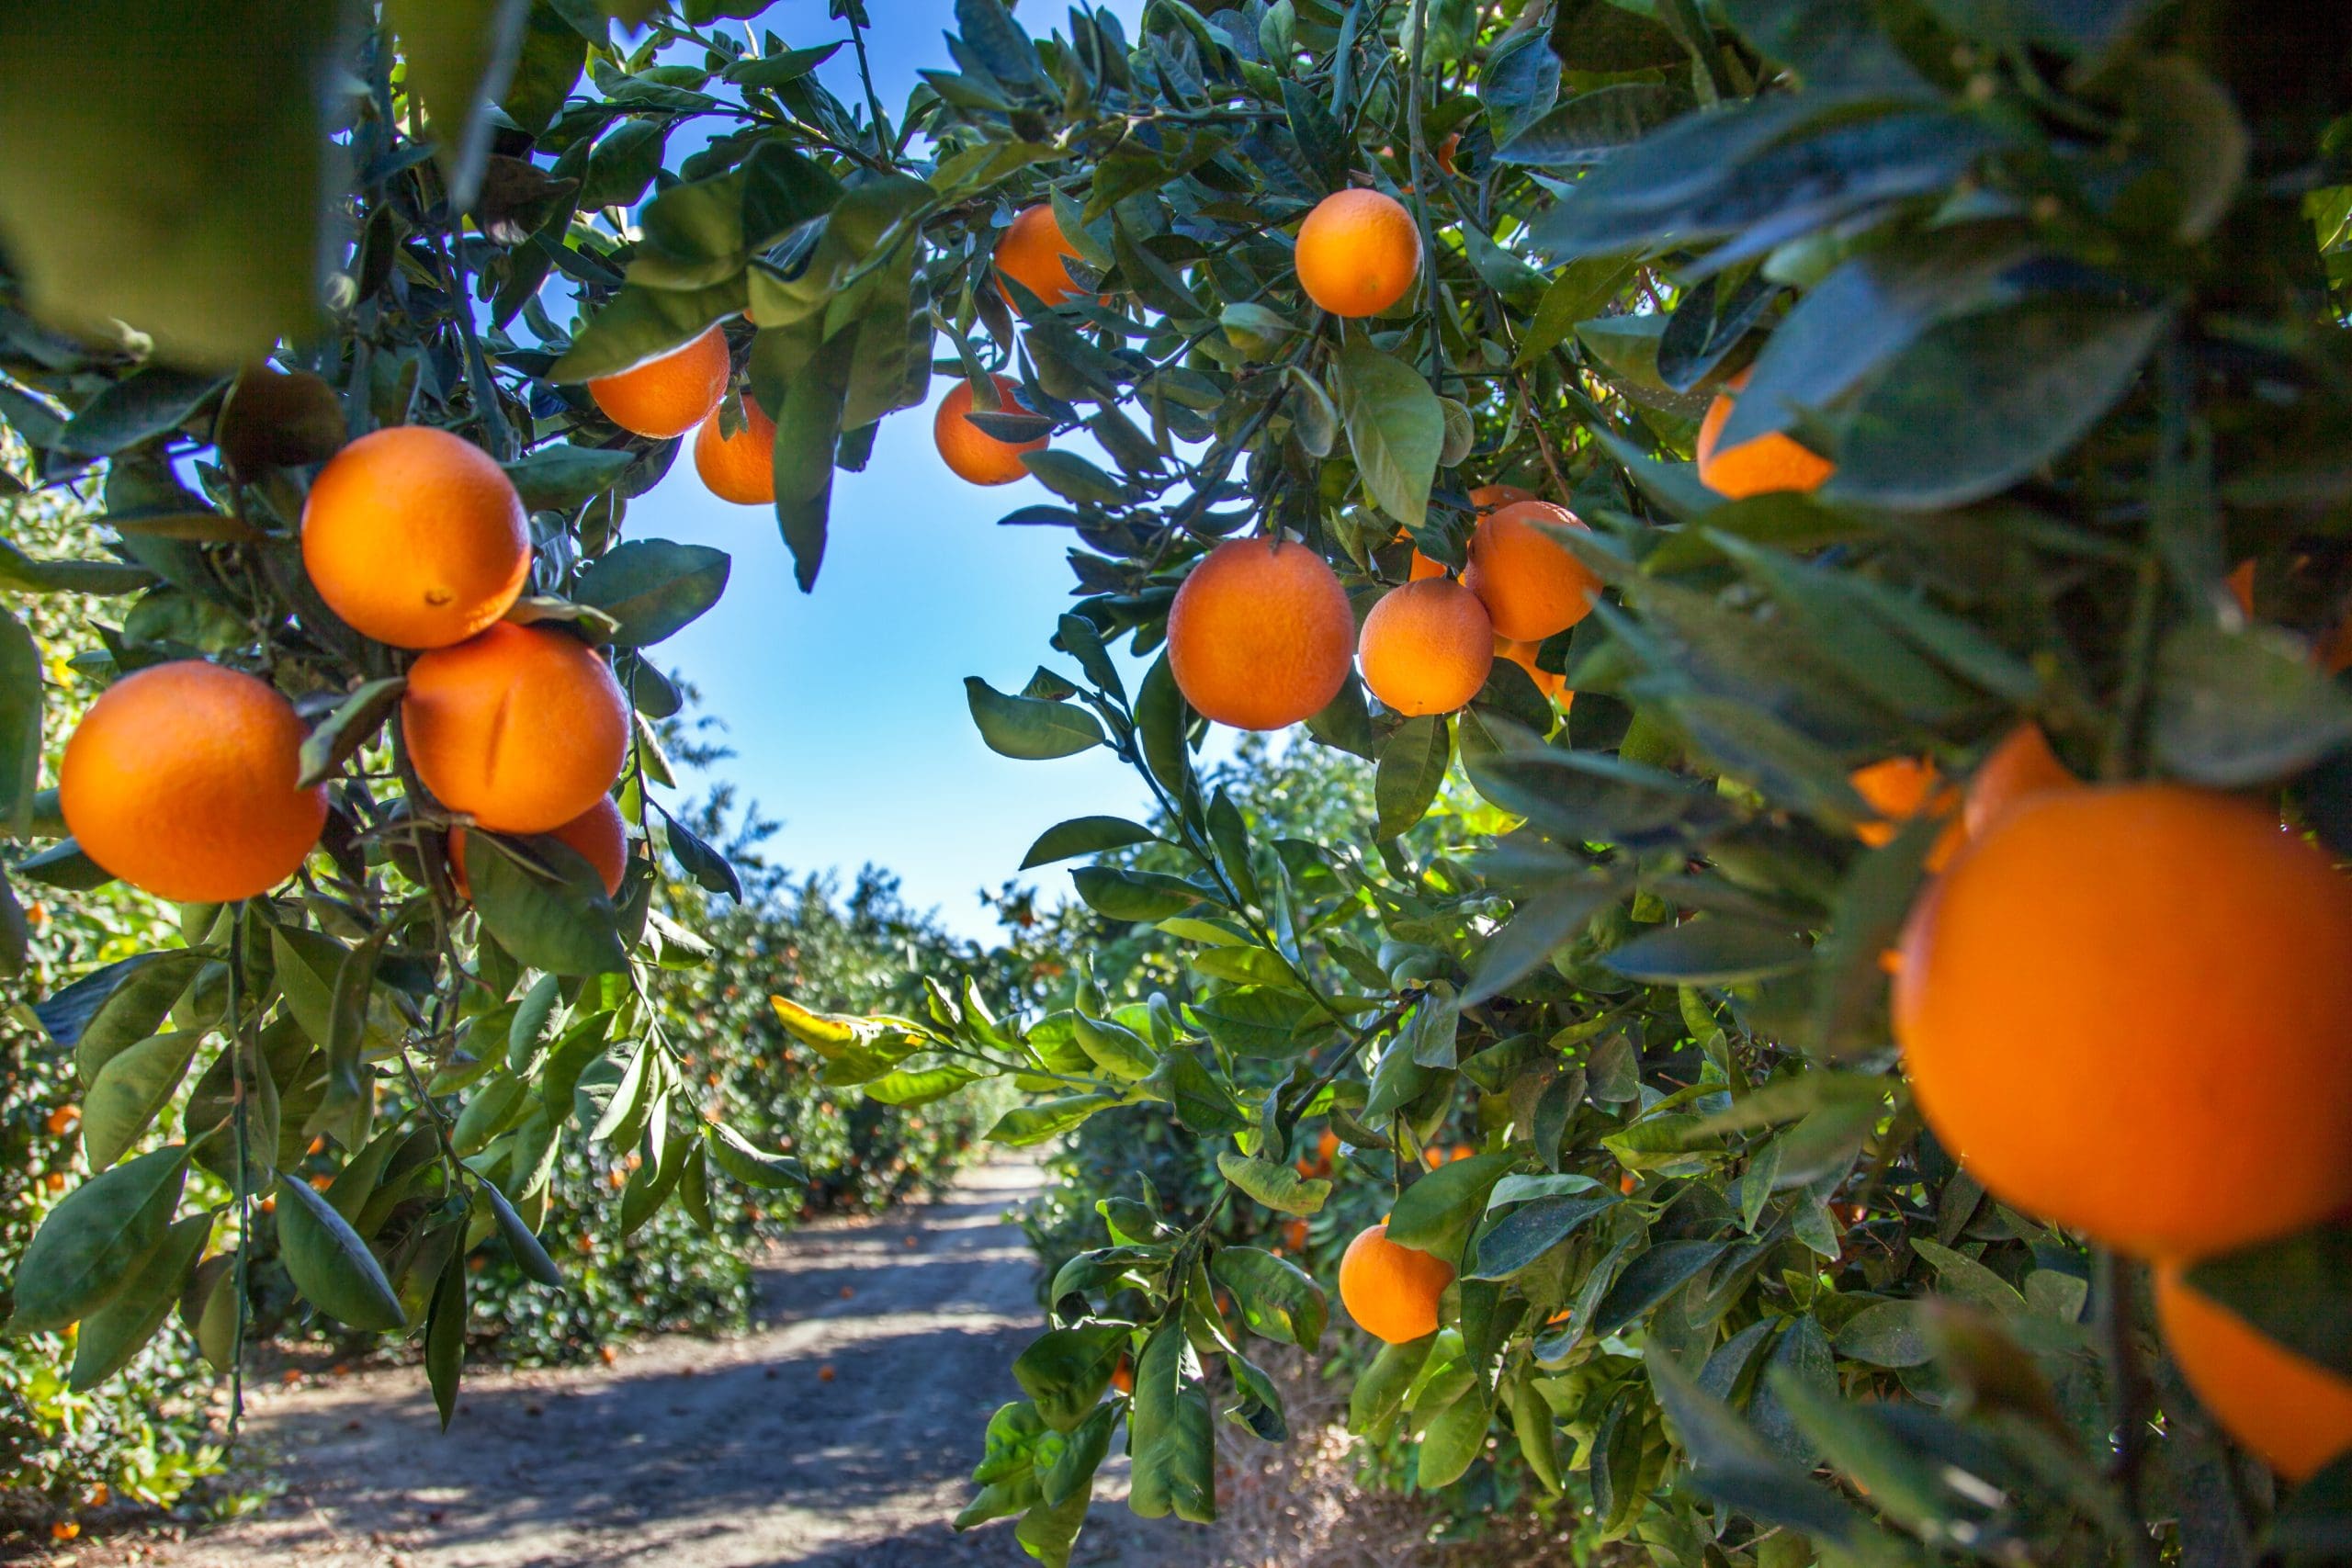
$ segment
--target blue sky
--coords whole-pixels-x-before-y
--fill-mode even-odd
[[[976,893],[1009,878],[1037,833],[1066,818],[1092,813],[1143,814],[1148,797],[1132,773],[1103,750],[1051,762],[1017,762],[987,750],[969,720],[961,680],[971,673],[1014,690],[1052,653],[1046,640],[1070,601],[1066,530],[997,527],[1001,514],[1050,496],[1032,480],[983,491],[953,479],[936,457],[928,407],[890,416],[864,474],[837,474],[827,556],[814,594],[800,594],[769,510],[724,504],[703,491],[686,452],[658,489],[630,505],[628,533],[717,546],[733,557],[730,582],[718,606],[658,650],[661,658],[700,689],[707,712],[722,717],[735,757],[713,770],[784,826],[770,852],[794,870],[854,870],[870,861],[899,874],[910,903],[936,910],[952,930],[982,938],[996,931]],[[875,0],[869,46],[881,98],[894,114],[923,68],[949,66],[942,32],[953,22],[950,0]],[[820,0],[785,0],[760,21],[797,49],[846,35]],[[862,102],[853,58],[844,49],[820,73],[845,102]],[[1031,874],[1049,903],[1068,894],[1066,868]],[[1062,24],[1063,11],[1031,1],[1023,9],[1033,30]],[[1111,5],[1133,28],[1143,0]]]

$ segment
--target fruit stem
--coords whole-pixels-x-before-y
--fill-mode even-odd
[[[2129,1517],[2143,1517],[2142,1476],[2146,1452],[2147,1391],[2133,1337],[2132,1271],[2130,1262],[2115,1250],[2101,1247],[2094,1254],[2094,1295],[2097,1306],[2096,1331],[2107,1380],[2109,1417],[2116,1446],[2109,1472],[2123,1493]],[[2140,1568],[2154,1568],[2155,1557],[2144,1531],[2133,1530],[2125,1543],[2132,1562]]]

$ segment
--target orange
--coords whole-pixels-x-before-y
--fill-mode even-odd
[[[1114,1368],[1110,1378],[1110,1385],[1123,1394],[1132,1394],[1134,1390],[1134,1370],[1132,1360],[1123,1356]]]
[[[1449,134],[1435,152],[1435,159],[1442,169],[1449,175],[1457,175],[1456,156],[1462,138],[1460,131]]]
[[[557,629],[501,623],[469,642],[422,655],[412,667],[401,713],[406,741],[418,776],[444,806],[495,831],[526,834],[553,831],[592,808],[617,779],[630,741],[628,706],[604,660],[575,637]]]
[[[1980,838],[1998,818],[2021,800],[2048,790],[2076,786],[2081,782],[2057,759],[2040,726],[2029,720],[2016,728],[1985,756],[1970,778],[1962,802],[1962,830],[1969,839]]]
[[[942,400],[934,418],[934,442],[951,471],[971,484],[988,486],[1005,484],[1030,476],[1020,454],[1046,448],[1049,439],[1042,436],[1023,443],[1006,442],[986,433],[967,417],[974,409],[975,398],[969,381],[959,381]],[[1001,376],[992,377],[1001,412],[1025,412],[1016,400],[1013,383]]]
[[[2202,1256],[2299,1230],[2352,1203],[2352,888],[2318,849],[2281,830],[2275,815],[2219,794],[2158,784],[2049,791],[2016,804],[1933,885],[1908,921],[1893,987],[1894,1031],[1919,1109],[1944,1145],[1997,1198],[2122,1250],[2148,1256]]]
[[[612,799],[605,795],[585,812],[546,834],[577,852],[594,867],[608,896],[616,896],[627,867],[628,842],[624,819]],[[465,827],[454,826],[448,834],[447,859],[454,886],[460,897],[470,901],[471,895],[464,869]]]
[[[1601,580],[1538,525],[1582,529],[1585,525],[1566,509],[1538,501],[1510,502],[1481,518],[1472,536],[1464,583],[1487,605],[1495,632],[1512,640],[1540,642],[1586,618]]]
[[[1698,475],[1702,484],[1727,498],[1739,499],[1772,491],[1809,491],[1818,489],[1835,472],[1835,465],[1781,432],[1771,432],[1719,452],[1716,443],[1736,402],[1736,394],[1747,384],[1751,367],[1731,378],[1711,403],[1702,419],[1696,447]]]
[[[1000,273],[1023,286],[1047,306],[1057,306],[1086,292],[1070,276],[1063,260],[1081,254],[1066,240],[1049,204],[1040,203],[1022,210],[999,238],[993,259]],[[1008,303],[1012,300],[1009,290],[1005,291]]]
[[[1410,716],[1453,712],[1467,703],[1484,684],[1493,661],[1493,633],[1486,609],[1475,593],[1452,579],[1441,576],[1410,582],[1389,591],[1374,605],[1363,623],[1358,649],[1365,685],[1388,707]]]
[[[1177,685],[1195,710],[1213,720],[1243,729],[1273,730],[1307,718],[1332,702],[1347,681],[1355,637],[1353,613],[1335,574],[1320,557],[1302,544],[1252,538],[1223,542],[1196,563],[1175,595],[1168,617],[1168,655]]]
[[[2254,598],[2256,570],[2256,561],[2250,558],[2239,563],[2225,578],[2225,587],[2242,614],[2250,619],[2255,615]]]
[[[1295,242],[1295,265],[1300,284],[1313,303],[1339,317],[1355,318],[1376,315],[1399,300],[1412,287],[1420,264],[1421,239],[1410,213],[1394,198],[1370,189],[1349,189],[1325,197],[1305,219]]]
[[[293,874],[319,839],[327,811],[325,788],[297,788],[304,727],[287,700],[262,680],[197,660],[153,665],[117,681],[94,703],[66,743],[59,773],[61,806],[69,829],[83,852],[111,874],[161,897],[181,902],[226,902],[261,895]]]
[[[696,470],[707,489],[718,499],[739,504],[766,504],[775,501],[774,466],[775,424],[747,395],[742,400],[743,423],[732,436],[721,436],[718,410],[706,418],[697,432],[693,450]]]
[[[1309,1241],[1309,1229],[1307,1221],[1303,1218],[1294,1218],[1284,1224],[1283,1230],[1283,1245],[1292,1252],[1305,1252]]]
[[[370,638],[400,648],[426,649],[459,642],[502,617],[522,592],[530,565],[529,520],[515,491],[498,464],[479,447],[442,429],[413,425],[379,429],[346,446],[320,471],[302,510],[300,541],[305,571],[322,599],[345,623]]]
[[[1526,671],[1539,690],[1548,698],[1557,701],[1562,700],[1566,688],[1566,675],[1542,670],[1536,662],[1541,642],[1520,641],[1496,637],[1494,644],[1494,656],[1518,664]],[[1565,694],[1569,701],[1573,701],[1573,694]]]
[[[1408,581],[1417,581],[1446,576],[1448,570],[1446,567],[1415,548],[1411,555],[1408,567]]]
[[[1317,1156],[1325,1169],[1329,1169],[1341,1149],[1342,1142],[1336,1131],[1327,1126],[1319,1136],[1317,1146]]]
[[[43,1123],[47,1131],[51,1136],[65,1136],[80,1125],[81,1116],[78,1105],[68,1103],[53,1108]]]
[[[2172,1358],[2201,1404],[2238,1440],[2293,1482],[2304,1482],[2352,1447],[2352,1381],[2265,1336],[2240,1316],[2186,1283],[2178,1262],[2160,1264],[2155,1273],[2154,1299],[2158,1324]]]
[[[1860,824],[1855,833],[1866,845],[1880,847],[1893,840],[1905,822],[1924,813],[1939,819],[1952,816],[1960,802],[1959,791],[1944,785],[1932,761],[1897,756],[1850,773],[1848,780],[1858,795],[1879,815],[1879,819]],[[1931,848],[1924,863],[1930,872],[1940,872],[1962,844],[1966,834],[1956,818]]]
[[[695,427],[718,406],[725,393],[729,369],[729,353],[723,331],[715,323],[689,343],[615,375],[590,380],[587,387],[595,403],[616,425],[639,435],[661,438],[675,437]]]
[[[1390,1344],[1401,1344],[1424,1337],[1437,1329],[1439,1299],[1454,1276],[1453,1266],[1432,1255],[1389,1241],[1385,1222],[1369,1227],[1351,1241],[1340,1266],[1340,1292],[1344,1308],[1362,1329]]]

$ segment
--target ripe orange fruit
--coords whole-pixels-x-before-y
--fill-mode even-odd
[[[703,421],[694,443],[695,469],[707,489],[719,499],[738,504],[766,504],[775,501],[774,468],[775,423],[748,395],[742,400],[743,423],[732,436],[722,436],[718,429],[719,415],[716,410]]]
[[[1920,1111],[1948,1149],[2000,1199],[2124,1250],[2149,1256],[2203,1256],[2303,1228],[2352,1201],[2352,887],[2310,843],[2282,832],[2274,815],[2221,795],[2177,786],[2144,784],[2049,791],[2017,804],[1943,874],[1911,914],[1893,988],[1894,1031]]]
[[[66,1136],[79,1126],[81,1116],[79,1105],[69,1103],[54,1107],[45,1120],[45,1130],[52,1136]]]
[[[1423,1149],[1422,1161],[1427,1168],[1435,1169],[1445,1162],[1445,1152],[1441,1148],[1433,1145]]]
[[[1302,544],[1253,538],[1226,541],[1194,565],[1170,605],[1167,650],[1176,683],[1194,709],[1213,720],[1244,729],[1273,730],[1305,719],[1332,702],[1347,680],[1355,637],[1354,618],[1345,592],[1327,562]]]
[[[1062,233],[1050,203],[1038,203],[1021,211],[999,238],[993,259],[999,272],[1021,284],[1047,306],[1057,306],[1086,292],[1070,276],[1063,259],[1080,255]],[[1012,295],[1001,287],[1009,304]]]
[[[294,874],[316,842],[326,818],[326,790],[296,788],[305,728],[288,701],[264,681],[199,660],[180,660],[148,667],[114,682],[92,705],[66,743],[59,773],[61,805],[69,829],[84,852],[111,874],[158,897],[181,902],[225,902],[260,895]]]
[[[1385,1222],[1368,1227],[1351,1241],[1340,1265],[1340,1291],[1344,1308],[1362,1329],[1390,1344],[1408,1343],[1435,1332],[1439,1325],[1438,1307],[1441,1295],[1455,1276],[1453,1266],[1435,1256],[1389,1241]]]
[[[590,380],[587,387],[595,403],[613,423],[634,434],[657,438],[675,437],[695,427],[718,406],[725,393],[729,368],[729,355],[723,331],[715,323],[697,337],[673,350],[614,375]]]
[[[577,852],[594,867],[608,896],[616,896],[627,867],[628,842],[624,819],[610,796],[602,797],[585,812],[546,834]],[[470,901],[470,890],[464,867],[465,827],[454,826],[448,834],[447,859],[453,884],[459,896]]]
[[[1835,471],[1835,465],[1781,432],[1771,432],[1720,451],[1716,443],[1736,402],[1737,392],[1747,385],[1752,367],[1730,378],[1713,400],[1703,416],[1696,445],[1697,469],[1702,484],[1730,500],[1774,491],[1809,491],[1818,489]]]
[[[1408,581],[1416,582],[1447,575],[1448,569],[1441,563],[1428,557],[1416,547],[1410,556],[1408,567]]]
[[[2156,1269],[2154,1298],[2158,1325],[2173,1359],[2201,1404],[2232,1435],[2291,1481],[2304,1482],[2352,1446],[2352,1381],[2265,1336],[2237,1314],[2186,1283],[2178,1262],[2165,1262]]]
[[[1897,756],[1864,767],[1850,773],[1848,780],[1858,795],[1879,815],[1879,819],[1860,824],[1855,834],[1866,844],[1875,848],[1892,841],[1905,822],[1924,813],[1937,818],[1951,817],[1960,804],[1960,791],[1942,784],[1939,772],[1930,760]],[[1956,818],[1932,846],[1924,863],[1929,872],[1941,872],[1965,841],[1965,831]]]
[[[1110,1378],[1110,1385],[1123,1394],[1132,1394],[1134,1390],[1134,1370],[1132,1360],[1123,1356],[1114,1368]]]
[[[1393,588],[1376,602],[1363,621],[1358,649],[1365,685],[1387,706],[1408,716],[1449,713],[1462,707],[1484,684],[1494,658],[1494,638],[1488,615],[1476,594],[1450,578],[1435,577]]]
[[[1358,188],[1338,192],[1323,199],[1304,220],[1295,243],[1295,265],[1300,284],[1313,303],[1339,317],[1355,318],[1375,315],[1397,302],[1413,286],[1421,259],[1421,239],[1410,213],[1393,198],[1374,190]]]
[[[1342,1141],[1336,1131],[1327,1126],[1320,1134],[1317,1145],[1317,1153],[1320,1163],[1327,1169],[1331,1168],[1342,1146]]]
[[[1495,632],[1512,640],[1540,642],[1586,618],[1601,580],[1538,525],[1581,528],[1586,526],[1566,509],[1538,501],[1510,502],[1481,518],[1472,536],[1464,583],[1486,604]]]
[[[512,483],[488,453],[446,430],[410,424],[379,429],[345,446],[318,474],[302,510],[300,542],[306,575],[332,610],[362,635],[395,647],[425,649],[461,641],[502,617],[519,595],[529,573],[530,544],[526,513]]]
[[[2243,615],[2250,619],[2255,615],[2254,598],[2256,572],[2256,561],[2250,558],[2237,564],[2226,577],[2224,585]]]
[[[1042,436],[1024,443],[1006,442],[988,434],[967,419],[976,400],[969,381],[960,381],[943,398],[934,418],[934,443],[951,471],[972,485],[998,486],[1028,477],[1029,469],[1020,461],[1021,454],[1047,447],[1048,438]],[[993,378],[1001,412],[1019,412],[1013,383],[1001,376]]]
[[[1548,698],[1560,701],[1566,690],[1566,675],[1542,670],[1535,661],[1542,643],[1532,641],[1517,641],[1498,636],[1494,641],[1494,656],[1518,664],[1526,671],[1539,690]],[[1572,701],[1574,694],[1566,694],[1567,698]]]
[[[496,831],[525,834],[554,831],[593,807],[618,777],[629,741],[629,716],[626,701],[604,660],[576,638],[559,630],[502,622],[468,642],[423,654],[413,665],[401,706],[401,722],[416,773],[442,804]]]
[[[1962,801],[1962,830],[1968,839],[1981,837],[1999,817],[2022,799],[2048,790],[2073,787],[2081,783],[2056,757],[2040,726],[2029,720],[2016,728],[1984,757],[1970,778]]]
[[[1285,1223],[1283,1229],[1283,1243],[1293,1252],[1302,1252],[1306,1248],[1309,1239],[1309,1229],[1307,1221],[1303,1218],[1295,1218]]]
[[[1457,175],[1456,156],[1462,138],[1459,130],[1449,134],[1435,152],[1435,160],[1442,170],[1449,175]]]

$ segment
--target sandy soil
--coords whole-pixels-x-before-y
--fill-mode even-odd
[[[798,1234],[762,1265],[755,1328],[734,1339],[658,1338],[604,1368],[469,1374],[451,1431],[439,1433],[421,1375],[413,1369],[376,1369],[319,1385],[262,1393],[252,1403],[253,1435],[277,1455],[286,1492],[258,1517],[178,1540],[123,1535],[51,1558],[88,1567],[155,1563],[188,1568],[294,1562],[304,1568],[922,1568],[1026,1562],[1005,1520],[959,1537],[944,1524],[965,1497],[989,1414],[1017,1393],[1009,1365],[1043,1323],[1033,1297],[1035,1265],[1006,1209],[1035,1190],[1035,1168],[1009,1161],[973,1170],[940,1202],[871,1220],[822,1223]],[[1124,1508],[1124,1460],[1108,1469],[1075,1562],[1133,1568],[1206,1563],[1218,1554],[1201,1531],[1134,1520]]]

